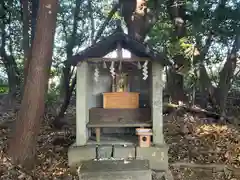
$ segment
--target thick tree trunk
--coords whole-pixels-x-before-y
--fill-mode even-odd
[[[152,1],[154,4],[151,10],[150,8],[149,8],[147,0],[131,0],[133,1],[125,0],[120,0],[121,10],[122,16],[123,16],[127,26],[128,30],[128,34],[132,36],[136,39],[141,42],[144,41],[145,38],[147,34],[151,29],[157,21],[159,17],[158,17],[160,13],[160,8],[159,1],[157,0]]]
[[[54,35],[56,24],[56,18],[58,6],[58,0],[41,0],[39,9],[38,16],[36,31],[36,36],[35,36],[32,48],[32,58],[30,62],[26,84],[22,101],[20,111],[17,118],[15,134],[13,138],[10,143],[9,155],[11,156],[13,163],[22,165],[31,168],[34,162],[33,160],[35,156],[36,150],[37,137],[39,132],[42,118],[43,114],[44,114],[45,98],[47,90],[49,74],[51,63]]]
[[[39,1],[41,0],[32,0],[32,4],[31,8],[32,12],[31,17],[31,44],[33,44],[33,41],[35,36],[36,30],[37,18],[39,6]]]
[[[231,87],[232,81],[236,67],[237,59],[237,53],[240,47],[240,36],[238,35],[236,35],[233,46],[231,52],[230,52],[222,70],[221,71],[219,75],[220,75],[218,86],[216,89],[215,94],[215,96],[216,102],[219,107],[220,113],[224,115],[225,115],[226,106],[227,98],[229,91]]]
[[[135,1],[121,0],[120,3],[121,3],[122,15],[127,25],[128,30],[128,34],[132,36],[136,39],[140,41],[140,42],[144,40],[147,34],[152,27],[156,22],[158,20],[158,16],[160,12],[159,9],[160,5],[157,3],[160,1],[152,1],[155,3],[153,9],[150,10],[148,6],[148,2],[145,0]],[[184,96],[183,89],[183,76],[175,72],[174,69],[171,69],[168,74],[168,78],[171,78],[169,87],[171,87],[172,93],[170,93],[172,97],[172,99],[182,100]],[[180,38],[185,34],[185,21],[183,21],[185,18],[185,12],[183,8],[179,6],[180,7],[174,7],[174,2],[170,1],[171,5],[169,6],[173,7],[169,13],[171,14],[172,18],[173,21],[176,28],[176,35],[179,39]],[[179,23],[182,19],[183,23]],[[178,89],[178,91],[175,90]],[[180,20],[178,19],[181,18]]]
[[[28,0],[21,0],[24,2],[22,3],[23,9],[23,29],[24,51],[25,60],[24,63],[24,87],[26,84],[26,82],[28,74],[28,70],[30,62],[31,58],[32,59],[31,55],[32,51],[31,49],[33,44],[33,41],[35,36],[36,26],[37,16],[39,5],[39,0],[32,0],[31,3],[31,39],[29,38],[29,34],[28,32],[30,28],[29,27],[30,18],[29,13],[28,7],[29,3]]]
[[[200,105],[204,108],[208,106],[209,103],[213,108],[217,110],[219,105],[218,100],[218,99],[222,99],[222,97],[217,97],[218,92],[217,92],[219,88],[214,87],[208,74],[206,68],[204,64],[206,55],[211,45],[214,34],[212,31],[210,31],[206,40],[204,47],[201,46],[201,41],[200,37],[196,35],[196,44],[197,48],[200,52],[199,56],[194,57],[194,66],[199,66],[199,74],[200,74],[199,78],[199,82],[201,97]],[[219,16],[221,13],[222,9],[224,9],[226,4],[227,0],[221,0],[218,5],[214,13],[216,16],[212,23],[212,30],[217,29],[221,21],[219,21]]]
[[[198,69],[199,73],[196,72],[195,74],[199,74],[198,80],[199,80],[200,96],[201,96],[200,100],[198,100],[197,104],[201,106],[202,108],[206,108],[209,104],[209,102],[212,106],[215,104],[213,96],[215,89],[207,72],[204,62],[205,62],[205,58],[207,54],[212,43],[213,36],[213,32],[209,32],[204,46],[201,45],[201,40],[196,35],[196,49],[198,50],[199,54],[195,56],[193,56],[193,65],[197,67],[198,67]]]
[[[183,75],[177,73],[174,69],[170,67],[167,71],[167,83],[166,87],[167,89],[167,93],[171,98],[172,102],[177,104],[179,100],[180,101],[185,101],[186,99],[185,95],[184,94],[184,90],[183,86],[184,82]]]
[[[22,13],[23,29],[23,44],[24,58],[25,59],[24,62],[24,85],[25,85],[28,68],[29,60],[29,50],[30,46],[29,41],[29,1],[27,0],[21,0],[22,8]]]
[[[172,99],[173,102],[176,103],[179,101],[186,101],[186,97],[184,91],[184,79],[183,75],[180,74],[176,71],[180,68],[184,66],[184,62],[185,60],[184,55],[180,55],[173,57],[175,63],[175,67],[170,67],[167,74],[167,80],[168,78],[167,85],[167,90]],[[174,43],[185,36],[186,36],[186,26],[185,28],[186,22],[185,5],[182,1],[178,0],[169,0],[167,5],[168,11],[170,18],[171,19],[175,29],[174,28],[174,33],[172,39],[172,43]]]

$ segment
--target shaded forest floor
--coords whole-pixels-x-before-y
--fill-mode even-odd
[[[169,156],[170,168],[175,180],[240,180],[240,132],[239,128],[228,124],[223,125],[210,123],[208,119],[201,119],[185,113],[182,117],[172,114],[165,117],[164,124],[165,139],[169,146]],[[1,113],[0,122],[0,143],[1,147],[0,166],[0,179],[8,180],[9,179],[14,180],[18,179],[27,180],[35,179],[50,180],[58,179],[65,180],[76,179],[69,174],[69,170],[67,166],[67,149],[75,140],[74,135],[75,127],[73,126],[66,127],[61,130],[57,130],[53,129],[49,126],[48,122],[51,117],[50,115],[46,116],[38,140],[38,155],[35,169],[33,171],[29,172],[18,166],[13,166],[8,159],[6,155],[7,144],[8,140],[11,135],[12,123],[15,120],[16,114],[10,110],[9,112]],[[74,120],[75,111],[73,107],[69,109],[66,118],[70,121]]]

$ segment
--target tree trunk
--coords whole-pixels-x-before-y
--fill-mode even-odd
[[[212,43],[213,35],[214,34],[210,31],[208,35],[204,46],[201,45],[201,39],[196,36],[196,49],[198,50],[199,54],[193,56],[193,66],[198,67],[199,75],[198,80],[199,80],[200,96],[201,96],[200,101],[196,102],[203,108],[205,108],[207,107],[209,103],[213,106],[215,104],[213,96],[215,89],[208,74],[204,63],[205,61],[206,56]],[[196,72],[197,70],[197,68],[195,68]],[[195,73],[198,74],[197,72]]]
[[[66,38],[66,40],[68,40],[66,48],[67,59],[69,59],[73,54],[73,48],[75,47],[76,43],[77,30],[79,21],[79,18],[78,18],[80,10],[80,6],[82,2],[81,0],[75,0],[75,6],[73,20],[72,33],[71,31],[70,38],[67,33],[65,34]],[[72,77],[71,70],[71,66],[67,65],[63,68],[63,85],[61,88],[61,93],[63,96],[64,102],[67,95],[67,91],[69,88],[69,84]]]
[[[178,101],[186,101],[186,97],[184,91],[184,79],[183,75],[179,74],[177,71],[179,68],[184,66],[184,64],[185,60],[184,55],[176,55],[178,56],[173,57],[175,64],[175,66],[168,69],[167,78],[168,79],[167,84],[167,90],[171,98],[174,103],[178,103]],[[174,33],[172,39],[172,43],[174,43],[185,36],[186,36],[186,23],[185,5],[179,0],[169,0],[167,8],[168,8],[168,12],[174,26]]]
[[[1,41],[0,54],[7,73],[8,79],[9,90],[9,94],[8,98],[12,99],[13,98],[14,98],[18,87],[20,84],[19,73],[17,65],[15,60],[13,56],[11,55],[9,56],[6,52],[5,48],[6,44],[6,30],[5,28],[6,24],[2,23],[1,26]]]
[[[24,59],[25,59],[24,62],[24,85],[25,85],[29,62],[28,63],[29,57],[29,50],[30,46],[29,41],[29,1],[27,0],[21,0],[22,8],[22,13],[23,29],[23,43]]]
[[[23,18],[23,41],[24,59],[25,57],[24,66],[24,85],[25,87],[26,83],[30,61],[32,59],[31,56],[32,51],[31,50],[33,43],[34,38],[36,29],[37,14],[38,12],[39,0],[32,0],[31,4],[30,2],[31,8],[31,17],[30,19],[29,8],[29,4],[28,0],[21,0],[22,4]],[[29,37],[29,29],[30,29],[29,25],[31,19],[31,40]]]
[[[7,60],[6,58],[7,63],[5,65],[8,77],[9,93],[10,95],[11,93],[11,97],[15,97],[17,90],[20,85],[20,79],[18,70],[17,65],[15,59],[11,56],[7,56]]]
[[[20,111],[17,118],[15,134],[13,138],[10,143],[9,155],[11,156],[13,163],[21,165],[28,168],[32,168],[34,163],[34,159],[36,154],[36,148],[37,138],[39,131],[44,112],[45,100],[46,93],[47,91],[49,74],[52,60],[52,54],[54,35],[55,30],[56,26],[56,18],[58,6],[58,0],[41,0],[40,3],[36,31],[36,36],[35,36],[32,48],[32,58],[30,62],[29,67],[27,79],[23,97],[21,104]]]
[[[183,86],[184,82],[183,75],[179,74],[171,67],[167,69],[167,82],[166,87],[168,95],[171,97],[172,102],[177,104],[179,100],[180,101],[186,101],[185,95],[184,94],[184,90]],[[177,88],[177,92],[176,90]]]
[[[55,118],[53,122],[54,123],[52,123],[55,128],[61,129],[64,124],[65,126],[65,123],[59,120],[62,119],[64,117],[65,111],[66,111],[71,99],[72,95],[73,92],[76,84],[76,76],[74,76],[73,80],[70,86],[66,91],[66,96],[62,105],[61,106],[60,111],[56,117]]]
[[[125,0],[120,0],[121,10],[122,16],[123,16],[127,26],[128,30],[128,34],[136,39],[141,42],[144,41],[145,38],[147,34],[158,20],[160,12],[160,7],[159,2],[160,1],[156,0],[153,1],[154,5],[152,9],[150,9],[148,5],[149,5],[147,0],[131,0],[133,1]]]
[[[36,30],[37,18],[39,6],[39,0],[32,0],[31,8],[32,12],[31,17],[31,44],[33,44],[33,41],[35,36]]]
[[[238,35],[236,35],[233,46],[231,52],[230,52],[222,70],[221,69],[220,76],[218,86],[215,93],[215,98],[221,114],[225,115],[226,105],[227,98],[229,91],[231,87],[232,81],[236,67],[237,59],[237,53],[240,47],[240,36]]]
[[[71,71],[71,66],[67,65],[63,68],[62,80],[61,91],[61,97],[62,104],[59,112],[52,123],[54,127],[58,128],[62,128],[60,127],[66,123],[60,121],[64,116],[64,114],[68,106],[69,105],[73,90],[74,90],[76,82],[76,77],[74,77],[72,83],[71,82],[73,71]],[[67,45],[66,48],[67,59],[69,59],[73,54],[73,48],[74,48],[76,43],[76,39],[78,24],[78,18],[80,10],[80,6],[82,2],[83,1],[76,0],[75,3],[76,6],[74,11],[73,26],[72,32]],[[67,34],[65,34],[67,40]]]
[[[226,85],[224,89],[223,86],[222,82],[226,83],[224,82],[225,76],[229,76],[228,75],[222,72],[220,72],[220,78],[221,86],[219,83],[217,88],[215,87],[214,87],[208,74],[206,68],[204,64],[205,60],[205,57],[211,45],[214,33],[210,31],[206,40],[206,42],[203,48],[201,48],[201,40],[197,35],[196,38],[197,42],[196,40],[197,49],[201,51],[199,56],[198,57],[194,57],[194,66],[198,66],[199,63],[199,69],[200,75],[199,79],[199,83],[201,96],[201,100],[200,104],[203,108],[207,107],[209,103],[215,110],[219,109],[220,104],[219,100],[221,100],[223,104],[221,105],[223,109],[224,108],[223,106],[226,102],[227,94],[229,90],[230,86]],[[214,13],[216,14],[216,18],[213,20],[212,25],[212,30],[216,30],[221,22],[218,17],[222,10],[226,5],[227,0],[221,0],[223,1],[219,1],[219,3]],[[225,67],[221,70],[228,73],[228,70],[226,70],[229,62],[227,61],[224,66]],[[220,93],[222,90],[226,93],[220,95]],[[231,82],[231,76],[228,81]],[[230,67],[230,71],[233,70]],[[220,85],[223,89],[221,90]],[[235,43],[237,43],[236,40]],[[226,87],[228,86],[229,88]]]

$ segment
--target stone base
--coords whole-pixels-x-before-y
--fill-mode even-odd
[[[145,159],[149,160],[150,164],[150,168],[153,170],[157,170],[166,171],[168,168],[168,148],[165,144],[165,146],[161,146],[143,147],[136,147],[136,159]]]
[[[131,145],[127,146],[116,145],[115,144],[113,149],[112,146],[108,145],[101,146],[101,145],[97,147],[96,145],[76,146],[73,145],[69,148],[68,153],[68,164],[72,170],[78,166],[82,163],[86,161],[93,160],[98,157],[99,159],[103,158],[107,159],[108,157],[110,160],[111,156],[115,159],[132,159],[149,160],[150,168],[153,170],[166,171],[168,168],[168,146],[166,145],[147,147],[142,148]]]
[[[83,163],[81,167],[78,169],[78,173],[79,179],[84,180],[120,180],[124,179],[139,180],[151,180],[152,178],[152,172],[149,168],[149,164],[147,160],[132,160],[128,161],[120,160],[106,160],[102,161],[90,161]]]
[[[71,170],[75,171],[75,167],[76,169],[81,163],[85,161],[94,160],[96,157],[96,147],[95,145],[81,146],[76,146],[74,143],[68,150],[68,166],[69,166]]]

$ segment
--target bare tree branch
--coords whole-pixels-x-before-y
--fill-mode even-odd
[[[95,39],[94,39],[92,44],[95,44],[96,42],[101,36],[105,28],[113,16],[116,12],[119,6],[118,2],[117,4],[114,4],[112,9],[109,13],[107,18],[106,18],[104,22],[97,33]]]

